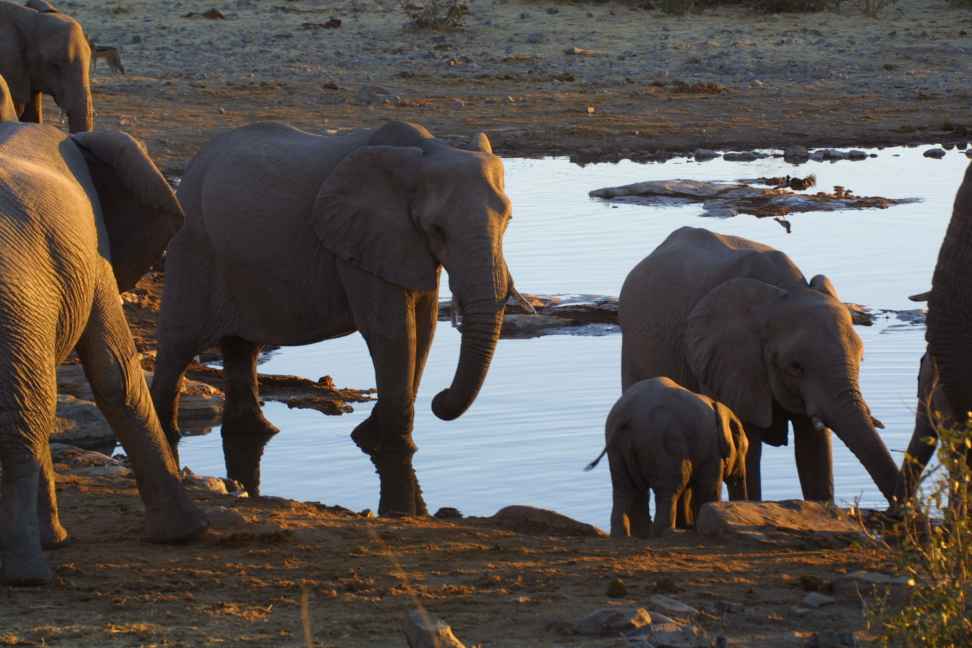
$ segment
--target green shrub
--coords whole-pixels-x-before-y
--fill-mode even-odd
[[[909,601],[897,609],[881,606],[869,611],[869,623],[884,647],[923,648],[956,648],[967,645],[972,632],[972,469],[965,458],[972,447],[972,422],[963,428],[940,428],[937,454],[939,465],[923,479],[924,492],[901,508],[902,519],[893,534],[899,540],[896,547],[887,546],[894,558],[898,572],[911,578],[913,586]],[[934,515],[942,515],[941,520],[935,520]]]

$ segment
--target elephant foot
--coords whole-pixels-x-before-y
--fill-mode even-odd
[[[428,512],[411,460],[411,453],[404,455],[385,454],[372,456],[372,460],[380,479],[380,497],[378,510],[380,515],[392,515],[427,516]]]
[[[40,539],[43,550],[56,550],[67,546],[73,544],[74,540],[65,528],[61,525],[59,521],[50,521],[40,520]]]
[[[47,584],[53,579],[53,575],[39,548],[35,551],[27,551],[23,552],[5,551],[0,554],[0,583],[11,586],[39,586]]]
[[[185,492],[180,492],[177,496],[171,499],[163,508],[146,510],[145,529],[145,540],[152,543],[171,544],[189,542],[202,536],[210,524],[206,516],[189,498]]]

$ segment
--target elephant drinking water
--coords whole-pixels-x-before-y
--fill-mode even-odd
[[[831,428],[862,463],[885,497],[891,499],[898,472],[858,386],[863,346],[830,280],[820,274],[809,281],[784,253],[743,238],[716,234],[701,228],[680,227],[628,274],[619,297],[619,318],[622,330],[622,380],[624,389],[644,378],[667,375],[687,388],[710,396],[728,405],[743,421],[749,440],[747,487],[749,498],[761,499],[760,467],[761,443],[787,444],[787,423],[793,425],[797,468],[805,499],[833,500]]]
[[[453,383],[433,399],[432,411],[443,420],[456,419],[472,404],[484,380],[497,342],[507,299],[515,293],[501,247],[512,207],[504,191],[503,165],[482,134],[476,150],[459,150],[437,140],[423,127],[399,122],[342,136],[317,136],[280,124],[262,122],[214,138],[191,163],[177,192],[186,210],[186,223],[168,247],[158,357],[152,392],[172,444],[176,442],[177,383],[195,354],[217,341],[222,347],[226,379],[226,399],[222,433],[228,473],[255,493],[259,486],[259,455],[275,429],[261,414],[255,365],[260,344],[302,345],[359,331],[366,340],[375,369],[378,398],[371,415],[353,431],[352,439],[371,457],[381,480],[379,512],[425,513],[425,506],[412,467],[414,402],[436,325],[440,266],[447,268],[452,295],[463,313],[461,349]]]

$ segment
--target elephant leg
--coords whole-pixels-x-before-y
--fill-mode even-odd
[[[27,353],[11,352],[7,347],[8,356],[24,362],[4,360],[3,376],[29,375],[29,385],[5,385],[0,413],[0,521],[0,582],[11,585],[37,585],[47,583],[53,576],[42,554],[42,537],[39,519],[38,503],[42,498],[47,501],[48,494],[41,495],[41,475],[53,472],[49,452],[46,448],[48,435],[54,424],[56,396],[56,380],[54,376],[54,362],[51,358],[48,366],[32,366]],[[50,493],[51,503],[56,510],[55,494]],[[4,334],[3,339],[10,345],[10,338]]]
[[[43,93],[39,92],[32,92],[29,96],[22,114],[20,118],[20,122],[44,123],[43,110]]]
[[[225,400],[221,433],[228,478],[240,481],[250,495],[258,496],[260,491],[260,462],[265,446],[279,430],[264,417],[260,405],[258,392],[257,361],[261,346],[238,337],[230,336],[222,339],[220,343],[224,362]]]
[[[643,538],[650,537],[651,529],[651,521],[648,508],[647,490],[639,488],[638,484],[628,473],[628,467],[623,457],[619,457],[615,451],[609,450],[608,455],[612,485],[611,536],[616,538],[633,536]]]
[[[676,509],[676,528],[681,529],[687,529],[694,526],[694,496],[692,487],[687,487],[682,492],[678,499]]]
[[[107,273],[98,283],[89,320],[78,344],[77,349],[97,404],[119,439],[130,460],[145,508],[146,539],[153,542],[176,542],[199,536],[208,525],[206,518],[191,500],[182,486],[178,469],[155,412],[133,340],[119,302],[117,287],[111,274]]]
[[[44,549],[57,549],[70,543],[70,536],[60,521],[56,497],[56,478],[53,468],[53,463],[51,455],[50,444],[46,443],[41,448],[41,469],[38,493],[38,520],[41,544]]]
[[[815,430],[809,418],[802,416],[796,416],[791,420],[794,430],[794,450],[796,463],[804,499],[810,501],[834,501],[834,487],[832,445],[832,431],[828,428]]]
[[[667,532],[676,528],[677,505],[681,494],[678,490],[674,490],[669,488],[654,488],[655,500],[655,513],[654,524],[652,530],[654,536],[659,537],[663,535]]]
[[[692,524],[693,528],[698,519],[702,507],[707,503],[721,501],[722,490],[724,478],[724,465],[722,461],[707,461],[696,466],[692,475],[691,490],[693,494],[691,504]]]
[[[181,438],[181,432],[178,420],[180,389],[185,372],[198,351],[197,345],[191,339],[178,339],[161,328],[158,352],[151,387],[151,395],[155,409],[176,464],[179,464],[178,444]]]
[[[761,488],[761,471],[762,435],[757,428],[747,425],[745,431],[748,442],[748,450],[746,458],[746,482],[748,499],[751,501],[762,501]]]

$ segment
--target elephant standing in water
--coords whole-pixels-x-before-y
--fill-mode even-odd
[[[649,489],[655,493],[655,515],[653,535],[662,535],[664,531],[675,528],[676,519],[683,528],[693,525],[703,504],[720,500],[723,481],[728,485],[731,500],[746,499],[746,461],[748,442],[742,423],[725,405],[705,396],[688,391],[665,376],[641,381],[629,387],[611,409],[605,425],[606,446],[603,452],[586,469],[594,468],[606,452],[609,458],[613,497],[611,532],[612,537],[648,537],[651,528],[648,517],[647,497]]]
[[[72,18],[55,10],[39,10],[0,0],[0,75],[4,76],[9,86],[15,110],[21,121],[43,123],[43,94],[49,94],[67,114],[71,133],[93,129],[93,106],[90,88],[90,72],[91,50],[81,25]]]
[[[0,461],[3,465],[0,498],[0,582],[37,585],[52,576],[40,550],[65,544],[69,536],[59,521],[48,436],[54,427],[57,395],[56,366],[76,348],[97,403],[130,457],[145,507],[147,539],[162,542],[191,538],[206,529],[206,519],[187,496],[154,410],[135,346],[120,304],[119,290],[128,290],[161,255],[166,243],[182,222],[182,212],[173,193],[139,143],[120,132],[93,132],[68,136],[53,127],[35,124],[1,123],[0,128],[0,422]]]
[[[622,382],[625,389],[641,379],[665,375],[691,390],[704,393],[728,405],[744,423],[749,440],[747,488],[750,499],[762,499],[760,470],[761,444],[786,445],[788,422],[793,425],[797,469],[805,499],[826,501],[834,498],[831,428],[862,463],[885,497],[891,499],[898,472],[859,389],[858,379],[863,346],[830,280],[820,274],[809,281],[786,255],[767,246],[738,237],[715,234],[702,228],[679,228],[628,274],[620,294],[619,317],[622,330]]]
[[[927,328],[926,332],[927,350],[921,361],[918,389],[918,403],[915,428],[902,468],[895,493],[897,500],[903,502],[915,494],[922,473],[935,449],[938,425],[965,425],[969,418],[959,414],[972,411],[972,358],[968,357],[972,344],[972,278],[969,274],[969,262],[972,257],[972,166],[970,164],[955,198],[952,216],[941,247],[934,272],[931,291],[923,297],[928,301]],[[972,468],[972,449],[966,456],[968,464]],[[941,415],[940,420],[932,422],[935,411]]]
[[[255,494],[259,487],[259,456],[276,428],[261,415],[255,364],[261,344],[302,345],[359,332],[366,340],[375,369],[378,398],[371,415],[354,430],[352,439],[373,461],[381,481],[379,512],[427,513],[412,466],[414,402],[436,325],[440,267],[447,268],[452,293],[463,314],[461,350],[452,385],[433,398],[432,411],[443,420],[456,419],[472,404],[484,380],[498,339],[507,299],[516,293],[501,249],[512,206],[504,191],[503,165],[482,134],[476,151],[451,148],[417,125],[396,122],[342,136],[316,136],[279,123],[255,124],[215,137],[190,164],[177,193],[186,211],[186,223],[168,247],[153,398],[174,448],[179,436],[176,422],[178,383],[195,354],[218,341],[222,350],[227,385],[222,432],[228,474]]]

